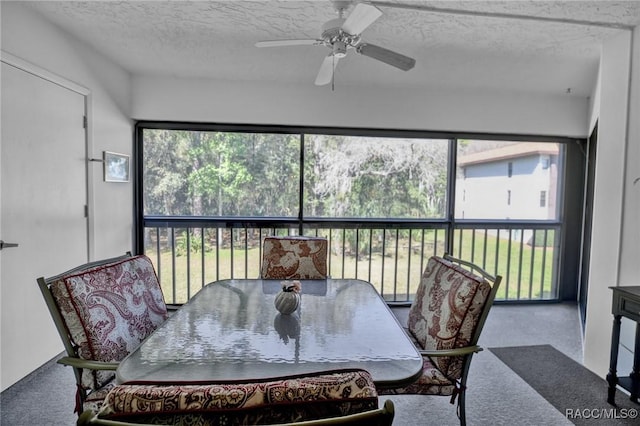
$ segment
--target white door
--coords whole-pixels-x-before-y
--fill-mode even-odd
[[[38,276],[51,276],[88,260],[87,219],[84,214],[87,200],[86,151],[86,135],[83,122],[86,97],[82,94],[2,62],[1,84],[0,207],[0,239],[6,244],[0,253],[1,345],[0,383],[3,390],[62,351],[62,344],[36,283]],[[7,247],[7,243],[17,244],[17,247]]]

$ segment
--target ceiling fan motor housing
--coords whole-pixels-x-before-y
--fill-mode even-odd
[[[341,18],[336,18],[325,23],[322,28],[322,39],[325,45],[332,48],[333,55],[338,58],[342,58],[346,56],[347,48],[354,47],[360,42],[360,37],[356,35],[352,35],[345,32],[341,29],[345,19]]]

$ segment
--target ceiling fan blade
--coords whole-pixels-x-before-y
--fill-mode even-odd
[[[375,59],[405,71],[412,69],[415,65],[415,59],[376,45],[362,43],[356,47],[356,51],[361,54]]]
[[[270,40],[257,42],[255,45],[257,47],[280,47],[285,46],[308,45],[317,45],[322,43],[322,40],[308,39],[292,39],[288,40]]]
[[[315,81],[315,85],[320,86],[328,84],[332,81],[334,72],[338,62],[339,58],[334,56],[332,53],[324,58],[317,76]]]
[[[382,15],[382,11],[373,5],[362,3],[358,3],[346,19],[341,28],[345,32],[352,35],[358,35],[374,22]]]

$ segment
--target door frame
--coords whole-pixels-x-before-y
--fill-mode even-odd
[[[581,327],[584,336],[586,322],[588,293],[589,273],[591,241],[592,233],[593,198],[595,179],[595,161],[597,153],[598,137],[598,122],[596,122],[590,135],[587,139],[586,152],[585,151],[586,161],[584,181],[583,211],[582,226],[582,237],[580,249],[580,254],[578,299],[578,303]]]
[[[67,89],[77,93],[84,97],[84,115],[85,151],[85,174],[86,178],[85,193],[86,205],[85,210],[86,214],[87,238],[86,244],[87,252],[87,262],[94,258],[95,249],[94,224],[94,207],[93,180],[93,174],[90,166],[91,158],[89,154],[93,152],[92,109],[92,93],[88,88],[63,77],[5,51],[0,49],[0,62]],[[0,193],[0,212],[2,205],[2,197]]]

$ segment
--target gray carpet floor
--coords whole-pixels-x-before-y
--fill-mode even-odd
[[[467,398],[467,419],[469,425],[572,425],[569,420],[489,350],[484,350],[473,357],[468,383]],[[541,305],[497,305],[492,308],[479,343],[485,348],[494,347],[540,345],[550,345],[580,364],[582,360],[582,341],[577,306],[573,304],[545,304]],[[75,387],[72,370],[51,362],[0,394],[0,425],[5,426],[67,426],[75,424],[76,417],[73,412]],[[394,402],[396,410],[394,425],[403,426],[442,425],[459,425],[454,406],[449,404],[449,397],[403,395],[386,397]],[[393,308],[394,312],[402,322],[406,320],[408,308]],[[616,424],[614,420],[599,424]],[[607,389],[602,389],[604,399]]]
[[[604,390],[608,388],[606,380],[587,369],[550,345],[530,345],[528,346],[515,346],[496,348],[489,348],[491,352],[507,365],[558,410],[562,413],[566,413],[573,423],[580,426],[589,425],[605,420],[614,419],[621,425],[640,425],[640,420],[637,415],[640,405],[633,402],[627,397],[617,392],[616,409],[607,403]]]

